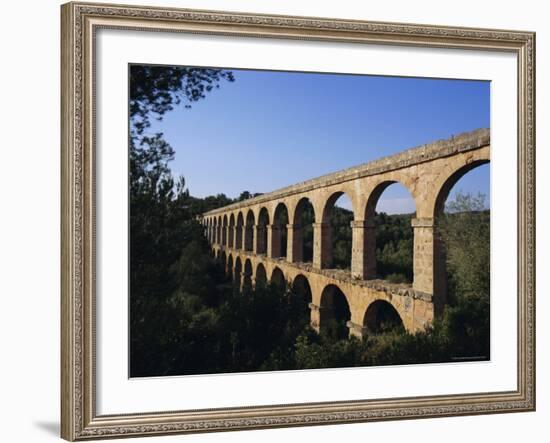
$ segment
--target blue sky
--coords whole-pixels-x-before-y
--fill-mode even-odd
[[[184,176],[191,195],[199,197],[221,193],[233,198],[245,190],[252,192],[268,192],[292,184],[399,152],[408,148],[482,127],[490,127],[490,82],[333,74],[242,70],[232,70],[236,80],[232,83],[222,81],[219,87],[189,109],[180,107],[165,115],[162,121],[153,123],[152,130],[161,132],[176,151],[175,160],[170,164],[173,172]],[[392,185],[382,194],[377,209],[390,213],[401,213],[414,211],[414,205],[406,189],[399,185]],[[489,165],[476,169],[465,175],[453,189],[489,195]]]

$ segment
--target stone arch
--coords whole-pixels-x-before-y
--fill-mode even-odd
[[[258,213],[257,222],[257,228],[256,237],[257,235],[256,244],[256,254],[267,254],[268,234],[268,226],[270,223],[269,213],[266,207],[261,207]]]
[[[230,248],[234,248],[235,238],[235,217],[233,213],[229,215],[229,224],[228,247]]]
[[[213,217],[212,222],[213,229],[212,238],[212,243],[215,244],[217,243],[217,217]]]
[[[298,328],[302,328],[311,323],[311,312],[310,305],[313,300],[312,291],[308,280],[306,276],[302,274],[298,274],[293,278],[289,300],[289,314],[291,323]]]
[[[221,245],[222,243],[222,219],[221,214],[217,219],[217,224],[218,228],[217,229],[217,243]]]
[[[376,254],[376,249],[383,249],[385,245],[380,242],[379,234],[382,227],[393,220],[386,215],[382,214],[376,217],[376,207],[382,195],[390,185],[398,184],[406,190],[414,202],[414,208],[413,219],[417,209],[416,200],[410,188],[405,180],[399,180],[391,178],[377,183],[376,185],[368,195],[364,211],[364,221],[360,222],[354,224],[354,234],[362,237],[363,251],[359,261],[362,261],[362,266],[354,267],[354,275],[361,276],[365,279],[371,279],[375,278],[388,279],[395,283],[412,283],[413,279],[413,253],[414,237],[412,225],[409,221],[394,218],[393,222],[404,222],[408,225],[403,229],[406,235],[405,240],[405,246],[410,246],[408,257],[410,264],[408,265],[399,266],[389,263],[390,264],[377,263]]]
[[[215,243],[216,239],[216,229],[215,218],[212,218],[211,221],[211,237],[210,241],[213,245]]]
[[[267,283],[267,275],[265,267],[262,263],[259,263],[256,268],[255,281],[256,286],[259,285],[264,285],[264,287]]]
[[[271,258],[287,257],[287,240],[288,210],[284,202],[279,202],[276,206],[273,214],[271,228]]]
[[[388,301],[379,299],[372,302],[367,308],[364,315],[363,324],[364,328],[369,332],[376,334],[387,332],[394,330],[404,330],[404,323],[397,309]]]
[[[298,295],[302,296],[307,299],[308,304],[312,302],[312,291],[308,280],[306,276],[302,274],[297,274],[294,278],[292,284],[292,290],[298,294]]]
[[[343,339],[349,337],[349,331],[348,324],[351,320],[351,313],[350,304],[345,293],[336,285],[330,283],[322,291],[320,302],[320,331],[338,339]]]
[[[219,263],[222,268],[225,271],[223,272],[227,272],[227,259],[226,252],[223,250],[222,250],[219,255]]]
[[[294,262],[313,262],[313,228],[315,221],[315,211],[311,200],[307,196],[301,198],[296,204],[294,209],[290,227],[292,241],[290,245],[291,256],[289,257],[289,261]]]
[[[272,272],[270,280],[270,282],[283,292],[286,290],[286,279],[283,272],[279,267],[275,267]]]
[[[372,219],[375,216],[377,204],[381,196],[388,187],[394,184],[398,184],[404,187],[409,193],[415,202],[415,210],[416,208],[416,201],[413,193],[410,188],[405,181],[401,180],[393,179],[388,179],[382,181],[376,185],[368,195],[367,200],[365,207],[364,214],[364,220]]]
[[[227,264],[227,275],[229,280],[232,281],[233,281],[234,273],[234,262],[233,255],[231,254],[228,255]]]
[[[244,219],[243,214],[240,210],[237,215],[236,226],[235,245],[235,249],[237,249],[241,250],[243,247]]]
[[[235,260],[234,281],[236,286],[240,289],[242,281],[243,270],[242,261],[241,259],[238,255]]]
[[[212,242],[214,244],[218,243],[217,242],[217,219],[215,216],[212,220]]]
[[[253,251],[254,235],[255,218],[254,213],[250,208],[247,213],[245,221],[244,242],[244,250],[249,251]]]
[[[222,245],[227,246],[228,239],[227,236],[228,219],[226,213],[223,217],[222,224]]]
[[[253,271],[252,264],[250,259],[246,259],[245,262],[244,266],[243,281],[243,290],[245,290],[250,291],[252,287],[252,281]]]
[[[464,164],[451,172],[450,172],[445,180],[438,189],[432,211],[434,218],[436,218],[443,213],[445,204],[450,192],[456,183],[466,174],[476,168],[491,161],[488,159],[480,159]]]
[[[348,191],[344,190],[340,190],[332,193],[325,201],[323,207],[321,219],[321,223],[326,223],[330,221],[329,216],[330,218],[332,208],[333,208],[336,202],[341,196],[346,195],[349,199],[353,205],[352,210],[355,220],[355,213],[354,200],[352,195]]]
[[[210,221],[210,243],[215,243],[216,241],[216,223],[214,222],[214,218],[211,218]]]
[[[337,247],[343,250],[344,256],[338,263],[338,267],[344,268],[351,267],[352,244],[351,229],[351,225],[341,226],[333,226],[331,221],[336,201],[343,195],[347,196],[353,205],[355,201],[348,192],[341,190],[332,193],[326,200],[323,207],[321,218],[321,223],[316,224],[316,228],[319,232],[316,237],[315,246],[319,246],[319,257],[318,259],[320,268],[330,268],[334,267],[334,251]],[[333,233],[334,229],[344,230],[340,245],[334,242],[339,238]],[[350,224],[355,220],[355,214],[353,206]]]

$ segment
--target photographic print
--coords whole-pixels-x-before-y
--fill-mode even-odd
[[[129,235],[130,377],[141,377],[484,361],[490,360],[490,81],[365,75],[340,73],[275,71],[214,67],[131,64],[129,68]]]

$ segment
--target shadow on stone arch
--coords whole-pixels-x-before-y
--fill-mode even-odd
[[[404,332],[404,327],[403,322],[399,314],[392,304],[384,300],[376,300],[368,306],[364,316],[363,326],[365,326],[370,333],[379,334],[385,333],[393,331]]]
[[[312,292],[308,280],[303,274],[299,274],[293,280],[290,292],[289,303],[289,314],[292,324],[300,328],[302,328],[310,323],[311,317],[310,304],[312,301]]]
[[[349,335],[349,329],[346,323],[351,320],[351,311],[347,299],[345,295],[338,286],[331,284],[325,287],[321,296],[321,307],[320,329],[321,333],[336,339],[346,339]]]
[[[277,267],[272,271],[271,281],[270,281],[273,287],[274,286],[277,290],[279,293],[284,294],[286,290],[286,280],[284,275],[281,269]]]
[[[233,281],[233,273],[234,265],[233,258],[232,254],[229,254],[227,261],[227,270],[226,274],[229,281]]]
[[[263,264],[259,263],[256,270],[256,274],[255,281],[256,287],[265,287],[267,284],[267,277],[266,270]]]
[[[234,286],[238,289],[240,289],[242,278],[242,262],[240,258],[241,257],[237,257],[235,261],[234,282]]]
[[[243,292],[250,292],[252,289],[252,275],[253,273],[251,260],[250,259],[246,259],[244,267],[243,282]]]

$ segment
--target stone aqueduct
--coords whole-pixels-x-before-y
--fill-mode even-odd
[[[307,181],[207,212],[202,217],[205,233],[211,244],[215,255],[225,262],[226,269],[239,284],[254,284],[258,280],[283,280],[290,283],[306,279],[311,292],[311,326],[319,331],[332,314],[334,288],[338,288],[345,296],[349,309],[350,317],[347,323],[350,335],[361,337],[369,329],[369,323],[376,315],[377,305],[388,302],[398,313],[406,329],[412,332],[421,330],[431,323],[434,317],[441,314],[446,303],[445,266],[443,247],[437,233],[437,222],[451,188],[468,171],[490,161],[490,136],[488,128],[478,130],[404,151],[375,161]],[[373,219],[377,202],[385,188],[397,182],[407,187],[415,202],[417,215],[411,220],[414,234],[413,253],[413,285],[391,283],[376,278],[375,239],[376,234]],[[351,223],[352,234],[351,271],[332,269],[330,212],[337,199],[345,192],[351,201],[354,219]],[[313,225],[313,261],[305,264],[302,258],[302,231],[300,214],[307,199],[313,207],[315,218]],[[286,256],[281,250],[283,226],[277,223],[277,212],[286,209],[288,215]]]

